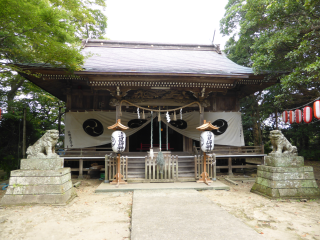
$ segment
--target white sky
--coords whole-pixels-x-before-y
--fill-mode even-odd
[[[107,24],[106,37],[112,40],[141,41],[150,42],[173,43],[184,43],[207,44],[211,44],[214,32],[216,28],[214,44],[221,44],[222,50],[228,37],[222,37],[219,31],[220,27],[219,22],[225,12],[224,8],[229,0],[149,0],[106,0],[107,6],[105,13],[108,19]]]

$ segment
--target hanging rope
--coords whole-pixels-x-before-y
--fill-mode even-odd
[[[161,118],[160,113],[159,111],[160,120],[158,116],[158,120],[159,124],[158,122],[159,126],[159,152],[161,152]]]
[[[151,111],[151,145],[150,143],[151,146],[151,150],[153,147],[153,111]]]
[[[298,109],[301,109],[312,104],[313,102],[319,100],[320,98],[319,96],[318,98],[316,98],[313,100],[299,107],[294,108],[290,109],[286,109],[286,111],[290,111]],[[320,121],[320,119],[313,119],[312,122],[308,123],[302,122],[298,124],[310,124],[315,123]],[[283,123],[286,124],[291,124],[289,123]]]
[[[168,151],[169,150],[168,147],[168,124],[170,121],[168,121],[166,125],[166,150]],[[170,120],[170,118],[168,119]],[[167,114],[168,114],[168,113],[167,112]]]
[[[168,112],[176,111],[181,109],[182,112],[182,109],[190,106],[196,104],[199,106],[199,112],[202,113],[201,110],[201,104],[198,102],[193,102],[182,107],[174,108],[176,109],[160,110],[160,107],[159,110],[158,110],[142,107],[133,103],[130,102],[126,100],[122,100],[120,103],[120,116],[122,116],[121,107],[123,102],[125,102],[132,106],[134,106],[141,109],[149,111],[161,112],[165,112],[170,111]]]
[[[290,109],[286,109],[287,111],[294,110],[302,108],[304,108],[305,106],[309,106],[311,104],[315,101],[320,99],[320,97],[319,97],[315,99],[306,104],[299,107],[294,108]]]

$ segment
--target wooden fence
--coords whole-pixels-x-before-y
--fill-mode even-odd
[[[155,156],[152,160],[149,155],[145,157],[145,178],[146,182],[173,182],[178,179],[178,156],[173,156],[168,154],[164,154],[164,161],[165,163],[163,167],[163,171],[161,173],[160,168],[156,163],[156,158]]]
[[[216,180],[216,158],[215,154],[211,154],[213,155],[207,155],[206,160],[206,170],[209,176],[209,178],[212,178],[212,180]],[[195,155],[195,177],[196,179],[200,179],[200,175],[202,174],[203,170],[203,155]]]
[[[107,166],[105,169],[105,175],[106,173],[105,179],[111,181],[113,180],[117,172],[117,156],[113,157],[106,155],[105,158],[105,166]],[[128,157],[126,156],[121,156],[120,159],[120,172],[123,176],[123,180],[127,180],[128,172]]]

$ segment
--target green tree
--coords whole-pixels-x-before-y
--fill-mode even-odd
[[[272,87],[248,97],[242,100],[241,105],[246,142],[250,144],[256,144],[262,140],[265,144],[268,140],[264,130],[275,128],[275,121],[283,110],[287,109],[296,108],[307,103],[320,96],[319,80],[320,60],[319,56],[320,30],[320,1],[306,0],[229,0],[224,17],[220,22],[220,32],[231,37],[226,44],[225,52],[230,59],[242,65],[252,67],[255,73],[268,73],[267,77],[279,77],[282,85]],[[311,127],[305,124],[294,124],[288,127],[284,131],[292,142],[298,145],[301,151],[310,151],[311,143],[318,142],[316,134],[305,134],[312,129],[317,129],[319,123],[313,123]]]
[[[106,18],[97,7],[105,7],[105,0],[70,0],[66,1],[60,0],[18,0],[14,1],[0,0],[0,100],[1,108],[7,109],[0,122],[1,137],[0,142],[0,168],[9,171],[16,168],[22,155],[22,110],[27,106],[28,110],[27,119],[27,146],[34,143],[48,129],[57,128],[59,107],[65,105],[61,101],[40,89],[23,78],[18,72],[25,73],[24,65],[49,66],[66,69],[70,73],[81,68],[84,58],[80,52],[81,38],[103,38],[106,26]]]
[[[320,68],[320,1],[312,0],[250,0],[246,1],[238,0],[229,0],[224,18],[220,22],[221,26],[220,30],[225,35],[232,35],[226,46],[226,51],[232,60],[239,60],[236,62],[252,66],[256,73],[269,73],[271,77],[280,74],[282,83],[284,90],[283,94],[278,96],[284,101],[288,100],[288,96],[297,90],[297,94],[302,91],[306,94],[312,88],[311,98],[319,96],[320,84],[319,86]],[[295,97],[289,100],[297,102]]]
[[[33,144],[49,129],[58,129],[59,112],[59,108],[64,106],[65,103],[58,99],[31,83],[27,83],[29,93],[26,97],[11,103],[10,108],[7,113],[3,114],[0,123],[0,130],[1,134],[0,143],[0,169],[6,170],[8,177],[11,170],[18,168],[20,160],[23,154],[22,144],[23,138],[23,108],[27,109],[26,121],[27,125],[26,142],[27,147]],[[63,123],[63,114],[61,120]],[[63,134],[62,133],[61,140],[62,141]]]
[[[105,33],[106,23],[106,18],[101,11],[91,8],[93,6],[105,6],[104,0],[70,0],[66,1],[58,0],[18,0],[14,1],[6,0],[0,0],[0,59],[1,73],[16,70],[22,71],[23,67],[12,64],[48,64],[54,67],[60,67],[72,70],[79,69],[83,61],[83,57],[80,52],[80,38],[90,35],[95,38],[100,37]]]

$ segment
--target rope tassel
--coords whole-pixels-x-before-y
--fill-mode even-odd
[[[173,121],[177,121],[177,119],[176,112],[174,110]]]

